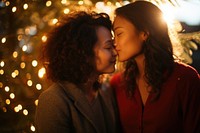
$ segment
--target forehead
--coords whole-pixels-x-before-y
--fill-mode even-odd
[[[101,39],[99,40],[104,39],[108,39],[112,37],[111,32],[112,31],[110,31],[105,27],[101,26],[99,27],[98,27],[96,31],[98,39]]]
[[[125,18],[120,16],[116,16],[113,23],[113,28],[114,32],[118,30],[124,30],[122,29],[127,30],[132,30],[130,29],[136,30],[136,28],[133,23],[132,23],[128,20]]]

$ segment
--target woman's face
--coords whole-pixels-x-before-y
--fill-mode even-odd
[[[113,28],[114,26],[115,44],[115,48],[117,52],[119,57],[119,61],[125,61],[131,58],[131,57],[135,57],[136,58],[137,56],[142,54],[142,49],[143,41],[145,40],[144,36],[144,32],[140,32],[136,29],[134,25],[126,19],[120,16],[116,16],[115,20],[114,18]]]
[[[106,28],[101,26],[102,27],[98,27],[97,32],[98,41],[97,42],[94,48],[95,53],[96,57],[95,59],[97,71],[101,74],[114,72],[115,68],[116,58],[117,54],[114,48],[113,43],[111,32]]]

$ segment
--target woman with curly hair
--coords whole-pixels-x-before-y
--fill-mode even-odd
[[[111,78],[111,85],[114,89],[119,109],[119,113],[122,127],[124,133],[200,133],[200,79],[199,75],[195,69],[174,59],[172,45],[168,34],[168,30],[166,22],[164,22],[161,10],[158,7],[151,3],[146,1],[137,1],[116,9],[116,16],[114,20],[113,27],[115,38],[115,48],[119,55],[118,60],[125,63],[125,68],[123,72],[118,73]]]
[[[98,79],[99,75],[114,72],[115,68],[116,56],[117,55],[113,45],[111,30],[111,22],[108,15],[104,13],[86,12],[81,11],[81,12],[72,13],[63,18],[54,29],[50,33],[48,37],[47,43],[44,48],[43,59],[47,68],[47,76],[54,82],[52,86],[39,95],[39,101],[36,113],[35,123],[37,132],[42,133],[113,133],[117,132],[118,124],[116,105],[111,92],[108,90],[101,89],[101,85]]]

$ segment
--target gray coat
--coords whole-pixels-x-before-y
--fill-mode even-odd
[[[36,112],[35,125],[36,123],[36,132],[41,133],[101,133],[97,127],[94,122],[94,115],[90,108],[89,104],[82,91],[73,84],[67,82],[64,83],[56,83],[42,93],[39,98],[39,103]],[[103,112],[105,116],[106,125],[108,130],[107,133],[115,133],[119,132],[119,122],[117,112],[117,107],[113,95],[107,90],[99,90],[100,97],[102,100],[102,105],[104,110]]]

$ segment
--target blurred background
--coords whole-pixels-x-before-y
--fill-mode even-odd
[[[115,8],[122,6],[135,1],[113,0],[107,0],[103,1],[95,0],[1,0],[0,3],[0,133],[30,133],[35,132],[34,120],[35,110],[38,103],[38,97],[43,90],[47,89],[51,82],[46,79],[45,69],[39,61],[39,57],[43,43],[48,39],[46,36],[47,32],[57,23],[61,15],[66,15],[75,10],[91,10],[99,12],[105,12],[109,14],[112,20],[114,17],[114,12]],[[171,39],[173,43],[175,55],[181,59],[186,63],[194,67],[200,73],[200,0],[148,0],[151,2],[159,6],[164,14],[164,18],[167,22],[169,27]]]

